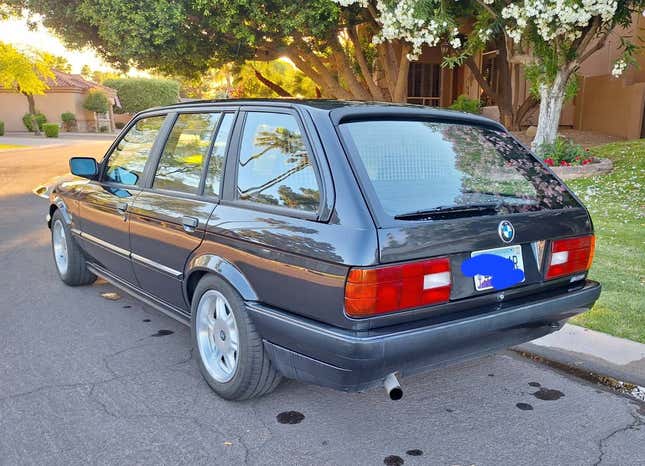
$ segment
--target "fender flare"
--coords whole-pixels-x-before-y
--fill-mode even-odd
[[[215,254],[202,254],[202,255],[192,257],[187,264],[184,276],[185,278],[183,285],[184,296],[187,303],[191,303],[191,298],[192,290],[189,288],[194,285],[191,280],[195,273],[213,273],[219,275],[229,283],[242,297],[246,301],[258,301],[258,296],[248,280],[240,270],[230,262],[224,258]]]

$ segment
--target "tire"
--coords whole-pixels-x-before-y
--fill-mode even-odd
[[[76,242],[72,236],[70,229],[58,209],[53,214],[51,222],[52,250],[55,266],[62,281],[69,286],[77,286],[92,284],[98,277],[88,270],[84,255]]]
[[[206,275],[199,282],[194,293],[191,308],[192,337],[200,370],[206,381],[220,397],[230,400],[245,400],[268,394],[276,388],[281,380],[281,375],[274,368],[264,349],[262,340],[246,312],[243,299],[226,281],[214,275]],[[235,360],[231,364],[231,356]]]

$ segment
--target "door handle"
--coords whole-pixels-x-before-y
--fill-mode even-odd
[[[197,218],[191,217],[183,217],[182,221],[183,225],[183,229],[187,232],[191,233],[195,231],[199,224],[199,220]]]
[[[118,202],[116,205],[116,210],[121,214],[125,214],[128,208],[128,204],[125,202]]]
[[[127,215],[128,203],[124,202],[118,202],[116,206],[116,208],[117,212],[121,215],[124,221],[128,220],[127,219]]]

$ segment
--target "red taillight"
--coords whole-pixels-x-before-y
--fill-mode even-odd
[[[595,236],[586,236],[552,241],[551,250],[547,266],[546,279],[552,279],[568,275],[585,272],[590,268],[593,259],[595,243]]]
[[[361,268],[353,268],[349,272],[345,288],[345,309],[347,314],[352,317],[365,317],[427,305],[445,302],[449,300],[451,287],[450,266],[448,258],[440,258],[399,265],[365,269]]]

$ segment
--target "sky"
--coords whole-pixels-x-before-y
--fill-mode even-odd
[[[59,38],[42,25],[33,31],[28,28],[26,20],[13,18],[6,20],[0,20],[0,41],[12,44],[20,49],[30,47],[50,53],[54,55],[66,57],[72,67],[72,73],[79,73],[83,65],[87,64],[92,71],[108,71],[112,69],[98,56],[95,50],[88,48],[81,51],[67,49]]]

